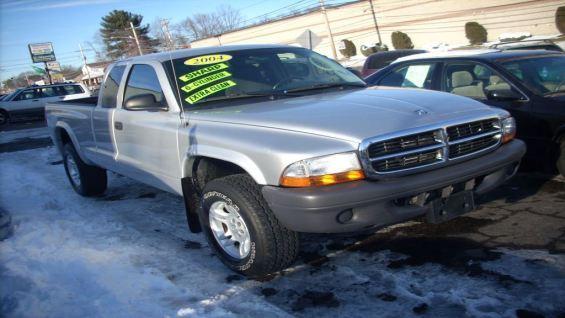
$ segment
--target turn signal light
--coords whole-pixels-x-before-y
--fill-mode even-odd
[[[281,185],[285,187],[303,187],[320,186],[324,186],[342,183],[359,180],[365,179],[364,171],[358,170],[354,170],[345,172],[333,174],[327,174],[318,176],[302,177],[295,177],[283,176],[281,179]]]

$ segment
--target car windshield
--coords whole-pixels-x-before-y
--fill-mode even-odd
[[[565,92],[565,55],[554,55],[550,56],[538,57],[508,61],[501,63],[505,68],[531,90],[540,95],[547,95]]]
[[[296,92],[315,91],[335,87],[365,87],[365,83],[355,75],[334,61],[312,51],[300,48],[268,48],[221,52],[221,53],[182,58],[172,60],[172,66],[183,106],[187,108],[214,101],[256,97],[261,96],[296,96]],[[170,68],[170,64],[165,63],[166,68]]]

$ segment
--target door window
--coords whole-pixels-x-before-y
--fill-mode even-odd
[[[445,91],[462,96],[478,99],[488,99],[489,93],[496,91],[509,91],[513,90],[510,84],[497,73],[490,68],[478,63],[468,62],[464,63],[451,63],[446,66],[444,74],[445,75],[444,82]]]
[[[40,98],[40,94],[39,94],[38,90],[32,89],[28,90],[25,90],[20,93],[14,100],[19,101],[36,99]]]
[[[104,108],[116,108],[117,96],[119,87],[122,76],[125,70],[125,66],[120,65],[118,66],[114,66],[108,75],[106,81],[104,82],[102,95],[101,98],[101,106]]]
[[[65,95],[80,94],[84,93],[84,91],[80,85],[67,85],[60,87],[64,90],[65,94]]]
[[[143,64],[138,64],[132,66],[124,93],[124,104],[129,99],[136,96],[150,94],[154,96],[156,102],[161,105],[165,105],[166,104],[163,91],[160,85],[156,72],[152,66]]]
[[[377,84],[383,86],[406,87],[417,88],[432,89],[432,77],[437,63],[420,63],[418,64],[412,64],[398,67],[381,79],[382,80]]]
[[[43,87],[45,88],[41,88],[41,93],[42,97],[52,97],[57,96],[57,93],[54,87]]]

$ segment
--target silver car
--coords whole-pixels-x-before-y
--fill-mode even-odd
[[[13,120],[32,117],[42,117],[44,113],[45,104],[50,102],[70,100],[92,96],[86,85],[75,83],[65,83],[59,84],[39,86],[35,86],[19,89],[0,100],[0,125],[6,124]]]

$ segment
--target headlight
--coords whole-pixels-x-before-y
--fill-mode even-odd
[[[506,143],[510,141],[515,138],[516,132],[516,123],[514,118],[513,117],[509,117],[502,120],[502,143]]]
[[[281,185],[287,187],[303,187],[331,185],[346,182],[364,179],[365,177],[357,156],[356,152],[348,152],[303,160],[292,164],[286,168],[281,177]]]

